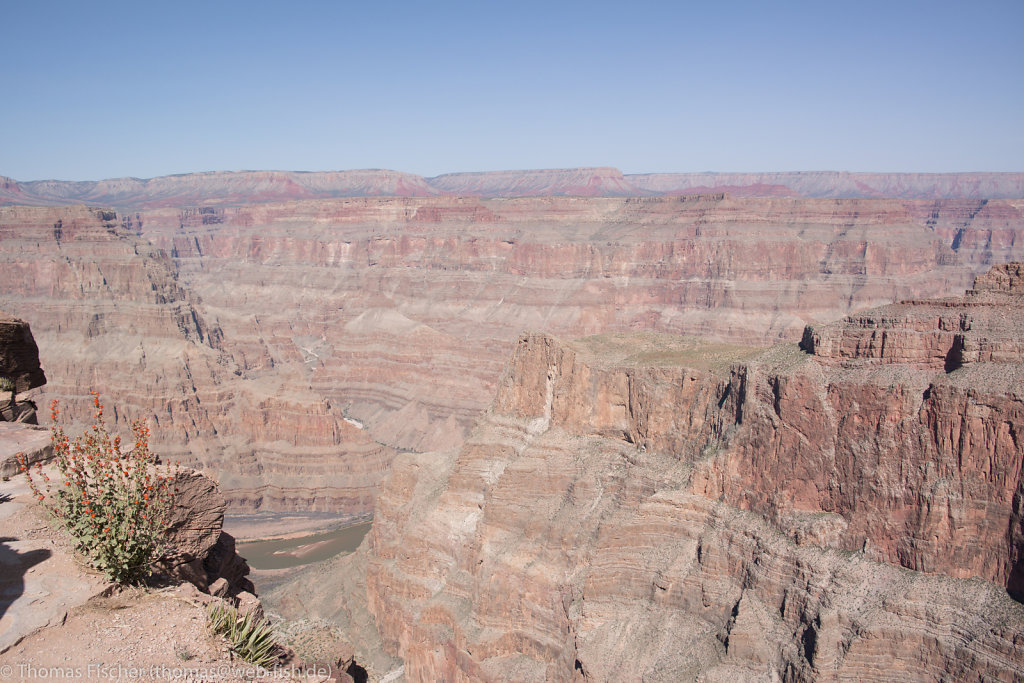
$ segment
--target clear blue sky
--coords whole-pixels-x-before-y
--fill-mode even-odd
[[[0,173],[20,180],[143,177],[203,170],[392,168],[430,176],[455,171],[610,165],[628,172],[801,170],[908,171],[1024,171],[1024,0],[744,2],[587,2],[303,1],[133,0],[129,2],[0,0]]]

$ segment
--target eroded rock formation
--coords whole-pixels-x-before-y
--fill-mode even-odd
[[[543,329],[569,337],[608,331],[651,330],[757,344],[798,338],[807,322],[826,322],[866,306],[959,292],[992,261],[1024,256],[1017,234],[1024,224],[1021,201],[740,199],[716,194],[686,197],[481,199],[472,197],[358,198],[123,212],[80,208],[0,208],[0,253],[7,275],[0,283],[0,304],[30,321],[43,346],[51,383],[38,399],[61,398],[72,418],[88,419],[87,391],[98,388],[122,409],[117,419],[153,415],[161,454],[213,472],[238,506],[284,509],[298,507],[366,514],[394,448],[421,450],[456,446],[490,400],[509,346],[524,329]]]
[[[811,354],[790,343],[762,351],[663,335],[605,335],[565,344],[542,334],[521,337],[489,411],[459,450],[398,456],[379,498],[367,553],[367,603],[389,653],[402,657],[409,680],[782,680],[803,681],[900,679],[1017,680],[1024,669],[1024,606],[1019,601],[1023,563],[1021,506],[1024,462],[1024,356],[1010,344],[1024,304],[1016,288],[1019,265],[993,270],[968,296],[890,306],[807,332]],[[965,351],[954,366],[944,360],[959,338]],[[881,330],[887,334],[884,352],[867,338]]]
[[[7,309],[31,320],[50,381],[38,395],[39,402],[60,399],[64,418],[79,426],[92,417],[90,390],[100,391],[114,407],[111,423],[125,432],[134,418],[150,419],[154,450],[168,462],[180,461],[213,473],[233,504],[248,508],[327,510],[361,516],[370,510],[377,484],[392,453],[351,425],[325,399],[308,391],[305,380],[249,372],[244,354],[233,355],[218,324],[210,324],[196,297],[181,285],[175,261],[132,231],[132,220],[101,209],[69,208],[0,208],[0,258],[4,273],[0,298]],[[263,355],[254,364],[273,363]]]
[[[863,173],[824,171],[805,172],[727,173],[668,173],[640,174],[625,176],[634,187],[650,192],[670,194],[682,193],[687,194],[711,191],[725,191],[740,196],[864,197],[915,198],[919,199],[960,198],[1018,198],[1024,195],[1024,173]]]
[[[172,256],[181,278],[223,334],[233,357],[250,372],[286,374],[290,385],[304,381],[385,444],[415,450],[455,446],[489,400],[509,345],[523,329],[544,329],[563,336],[645,329],[754,342],[797,339],[807,321],[831,321],[845,312],[898,299],[960,293],[992,259],[1013,257],[1024,245],[1015,238],[1024,223],[1021,204],[1012,202],[905,202],[854,200],[739,200],[713,195],[687,198],[591,199],[364,198],[184,212],[152,211],[140,214],[140,233]]]
[[[176,207],[209,204],[246,204],[326,197],[369,196],[432,196],[440,193],[419,176],[395,171],[370,169],[335,172],[307,172],[256,171],[192,173],[146,179],[126,178],[76,182],[48,180],[20,182],[0,176],[0,205],[53,205],[86,204],[125,208]]]
[[[222,491],[215,481],[199,472],[187,469],[172,471],[172,486],[176,491],[165,538],[165,550],[158,565],[162,572],[176,579],[190,582],[201,590],[206,591],[219,580],[231,595],[254,590],[253,584],[246,578],[250,570],[245,560],[236,553],[234,538],[222,530],[227,503]]]

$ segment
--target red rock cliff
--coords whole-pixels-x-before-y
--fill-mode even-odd
[[[0,209],[0,254],[8,277],[0,278],[0,305],[27,320],[46,345],[51,384],[41,399],[83,397],[92,386],[159,419],[167,454],[215,469],[236,503],[370,510],[373,489],[387,467],[392,447],[420,450],[457,446],[492,396],[509,346],[525,328],[568,336],[637,330],[705,335],[748,344],[798,339],[807,322],[826,322],[868,305],[961,292],[988,261],[1024,255],[1017,233],[1024,228],[1020,201],[739,199],[718,195],[630,198],[545,197],[487,200],[470,197],[373,197],[149,210],[122,214],[80,207]],[[229,174],[223,182],[251,182]],[[335,471],[336,455],[349,463]]]
[[[80,423],[91,418],[89,391],[99,390],[118,411],[113,417],[125,429],[132,418],[151,419],[155,450],[167,461],[179,460],[215,474],[231,504],[247,508],[304,509],[361,514],[371,511],[376,487],[392,454],[349,423],[323,398],[308,391],[304,378],[268,377],[246,370],[246,364],[274,363],[263,353],[254,361],[225,341],[222,329],[181,282],[175,261],[134,233],[132,220],[107,211],[78,207],[50,208],[0,208],[0,255],[4,276],[0,281],[0,306],[32,322],[49,382],[36,399],[43,405],[60,398],[65,417]],[[250,320],[258,342],[259,324]]]
[[[375,439],[394,446],[419,450],[456,446],[491,397],[509,344],[525,329],[544,329],[563,336],[646,329],[756,343],[798,338],[806,323],[831,321],[850,311],[899,299],[960,293],[992,258],[1014,257],[1024,246],[1015,236],[1024,226],[1020,204],[1012,202],[945,201],[738,199],[715,196],[674,198],[540,198],[485,200],[474,198],[368,198],[140,213],[141,233],[172,256],[182,281],[221,328],[232,355],[253,372],[279,372],[305,379],[318,393],[366,426]],[[957,251],[950,246],[962,231]]]
[[[865,343],[861,353],[807,352],[788,344],[764,352],[659,335],[594,337],[567,344],[539,334],[520,338],[491,409],[460,450],[398,457],[378,501],[366,572],[367,601],[388,651],[403,658],[409,680],[684,680],[696,677],[807,681],[886,679],[896,670],[904,680],[971,679],[1015,680],[1024,668],[1024,607],[1005,592],[1020,595],[1022,466],[1024,455],[1023,359],[1006,348],[1024,304],[1013,284],[1018,265],[987,275],[967,297],[890,307],[809,332],[806,338],[841,340],[883,320],[899,348],[883,353]],[[964,349],[1002,349],[999,354],[967,353],[947,367],[940,343],[944,318],[966,321],[958,332]]]

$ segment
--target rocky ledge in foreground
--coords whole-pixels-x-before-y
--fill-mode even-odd
[[[0,654],[39,628],[62,624],[70,610],[103,593],[110,594],[116,587],[75,555],[66,534],[53,528],[53,522],[35,499],[23,474],[0,481],[0,577]],[[198,472],[184,469],[174,474],[174,486],[178,490],[165,541],[168,549],[155,571],[166,581],[190,583],[202,591],[226,597],[256,600],[252,583],[246,578],[250,567],[235,551],[235,540],[222,530],[226,502],[215,482]],[[60,475],[51,464],[45,471],[56,481]],[[0,449],[11,435],[0,430]]]
[[[1024,459],[1024,359],[1011,341],[1021,316],[1019,264],[990,272],[967,297],[884,308],[806,333],[810,353],[791,344],[761,351],[663,335],[605,336],[564,343],[540,334],[520,338],[490,410],[461,449],[443,453],[400,455],[379,497],[367,551],[366,598],[386,650],[404,659],[408,680],[889,680],[1019,680],[1024,674],[1024,605],[1020,604],[1024,566],[1022,463]]]

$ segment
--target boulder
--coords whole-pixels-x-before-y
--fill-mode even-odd
[[[205,557],[203,563],[208,583],[213,583],[219,578],[223,578],[228,581],[235,591],[244,591],[255,592],[254,584],[246,578],[250,570],[246,560],[237,554],[235,540],[229,533],[222,532],[217,542]]]
[[[265,619],[265,614],[263,606],[260,600],[253,593],[246,591],[240,591],[236,597],[237,603],[237,609],[240,616],[247,616],[251,614],[256,621],[261,621]]]
[[[15,392],[20,393],[46,384],[46,378],[40,366],[38,348],[30,330],[29,324],[0,311],[0,377],[9,377],[15,382]],[[6,397],[0,396],[0,400]]]
[[[175,564],[183,564],[199,558],[205,558],[218,541],[222,532],[226,502],[216,482],[199,472],[183,468],[175,474],[172,485],[177,492],[169,526],[167,539],[169,550],[164,559]]]
[[[222,598],[227,597],[230,591],[230,586],[226,579],[220,578],[210,584],[209,590],[211,595]]]
[[[172,485],[176,490],[175,503],[168,528],[167,549],[160,563],[162,571],[171,578],[191,583],[201,590],[208,590],[212,595],[224,585],[225,595],[254,590],[253,584],[245,578],[249,571],[248,563],[236,553],[234,538],[222,530],[226,501],[217,483],[202,473],[188,469],[181,469],[175,473]]]

